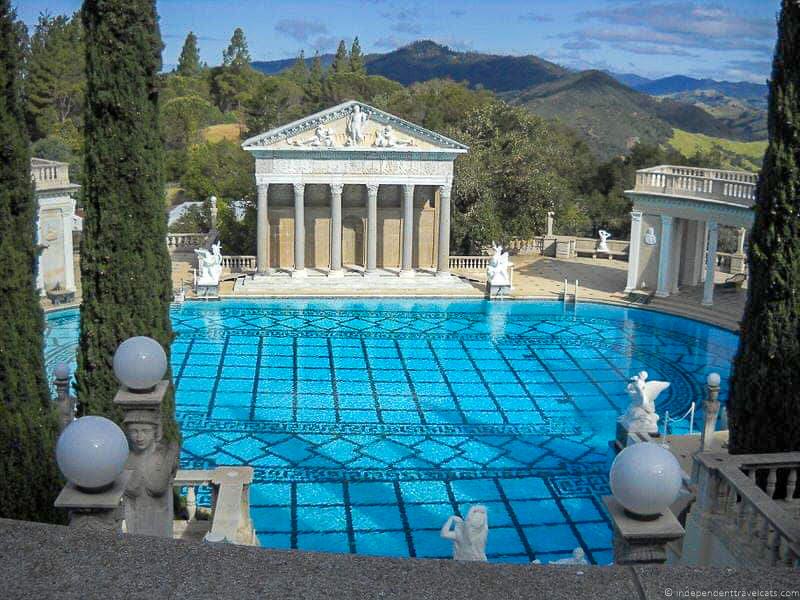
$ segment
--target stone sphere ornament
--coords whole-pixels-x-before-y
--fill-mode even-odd
[[[112,421],[106,418],[97,416],[85,416],[74,421],[64,429],[57,441],[56,450],[56,459],[60,470],[69,481],[82,488],[89,489],[98,489],[110,485],[124,469],[129,453],[128,441],[122,430]]]
[[[54,371],[54,375],[56,379],[68,379],[70,376],[70,372],[69,365],[63,362],[60,362],[56,364]]]
[[[167,360],[165,351],[159,343],[150,337],[142,336],[136,336],[126,340],[119,345],[113,357],[113,368],[115,375],[122,385],[131,390],[150,390],[162,379],[167,369]]]
[[[678,496],[682,485],[682,472],[678,461],[670,451],[655,443],[647,442],[630,445],[619,453],[613,463],[610,472],[610,485],[613,496],[630,514],[645,518],[655,518],[664,513]]]
[[[707,377],[707,385],[710,387],[719,387],[721,382],[721,378],[719,374],[715,372],[711,372]]]

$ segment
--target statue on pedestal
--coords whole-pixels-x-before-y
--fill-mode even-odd
[[[599,252],[608,253],[610,252],[607,244],[607,240],[611,237],[611,234],[605,230],[600,229],[598,233],[600,240],[598,244],[597,251]]]
[[[490,298],[493,291],[501,293],[507,291],[511,286],[509,271],[509,259],[508,252],[503,252],[503,246],[493,244],[494,254],[490,260],[487,269],[487,285]]]
[[[641,371],[630,379],[626,389],[631,401],[625,414],[617,420],[628,432],[635,432],[658,433],[658,424],[659,416],[655,410],[655,401],[660,394],[671,385],[667,381],[647,381],[648,375],[647,371]]]
[[[154,410],[131,410],[125,414],[124,423],[131,451],[125,468],[132,473],[124,493],[125,519],[128,533],[172,538],[173,524],[173,501],[172,486],[177,469],[180,448],[177,443],[166,443],[161,440],[161,414]]]
[[[453,559],[468,561],[488,561],[485,552],[488,534],[488,520],[486,506],[476,505],[469,509],[466,521],[455,515],[448,518],[440,532],[441,538],[453,540]]]
[[[214,286],[218,286],[222,271],[221,242],[218,241],[212,245],[211,251],[203,248],[194,250],[198,258],[198,263],[199,271],[197,279],[197,287]]]

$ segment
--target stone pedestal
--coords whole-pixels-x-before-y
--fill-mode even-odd
[[[667,543],[682,539],[685,531],[673,514],[668,510],[657,518],[650,520],[642,520],[630,515],[612,496],[607,496],[602,499],[611,518],[613,529],[613,540],[614,564],[621,565],[662,564],[667,562]]]
[[[131,476],[130,471],[123,471],[108,488],[98,491],[84,490],[70,482],[64,487],[54,503],[56,508],[62,508],[68,511],[70,527],[80,528],[91,531],[98,532],[121,533],[121,527],[123,516],[122,504],[124,492]]]

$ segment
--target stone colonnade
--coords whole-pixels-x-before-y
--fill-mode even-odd
[[[401,243],[402,250],[399,276],[411,278],[414,274],[413,261],[414,220],[413,216],[415,183],[399,183],[402,190],[401,214],[402,220]],[[343,277],[342,250],[342,198],[344,183],[330,183],[330,250],[329,277]],[[257,273],[263,275],[270,275],[270,229],[268,200],[270,183],[258,183],[257,188]],[[305,183],[293,181],[294,209],[294,260],[293,277],[307,277],[305,255],[306,242],[305,203]],[[436,262],[436,276],[449,276],[450,232],[450,203],[451,185],[439,185],[438,216],[438,240]],[[362,183],[367,192],[366,211],[367,215],[365,276],[377,273],[378,211],[378,194],[381,183]]]
[[[720,222],[711,216],[706,220],[683,218],[667,214],[647,214],[642,210],[633,210],[631,214],[631,243],[629,253],[628,276],[625,293],[639,289],[644,281],[656,281],[655,297],[663,298],[678,293],[680,284],[692,286],[703,284],[702,306],[712,306],[714,295],[714,277],[718,247]],[[732,256],[731,273],[744,272],[745,259],[744,248],[745,239],[748,229],[744,227],[737,227],[737,252]],[[648,246],[654,250],[644,251]]]

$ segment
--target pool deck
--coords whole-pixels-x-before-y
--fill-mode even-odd
[[[746,290],[727,292],[716,290],[714,307],[703,307],[700,302],[703,291],[702,286],[685,287],[676,295],[661,299],[654,297],[648,305],[631,304],[623,293],[627,276],[627,262],[587,258],[559,259],[536,256],[513,256],[510,261],[515,265],[513,299],[558,299],[563,289],[564,278],[568,280],[571,294],[576,278],[579,282],[578,301],[589,301],[654,310],[699,320],[737,332],[746,301]],[[483,272],[458,272],[465,280],[465,284],[449,289],[410,285],[402,289],[394,285],[383,290],[378,286],[366,289],[316,288],[308,285],[318,278],[311,277],[296,287],[282,285],[272,293],[262,293],[255,295],[235,294],[233,281],[223,283],[219,292],[221,298],[288,297],[391,297],[484,298]],[[175,289],[183,282],[191,281],[190,265],[186,262],[173,262],[172,277]],[[78,305],[80,301],[80,288],[74,304],[55,307],[46,299],[42,304],[46,310]],[[717,284],[722,282],[730,275],[723,273],[716,273]]]
[[[438,560],[393,559],[351,555],[280,551],[222,544],[197,543],[143,536],[96,533],[61,526],[0,519],[0,573],[7,598],[113,599],[146,598],[237,598],[273,598],[283,600],[319,598],[356,600],[382,598],[418,600],[522,599],[535,598],[571,599],[576,598],[649,600],[694,593],[693,597],[708,597],[726,590],[753,590],[783,592],[799,589],[796,572],[790,569],[747,569],[649,566],[611,566],[607,567],[486,564]]]

